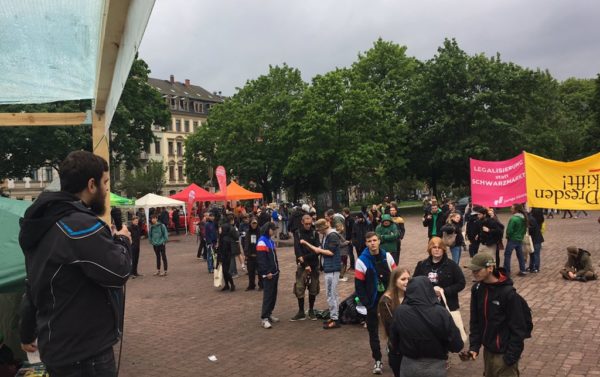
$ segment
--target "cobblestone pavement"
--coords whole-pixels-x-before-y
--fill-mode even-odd
[[[359,326],[347,326],[334,330],[322,330],[320,321],[288,322],[297,310],[297,302],[292,292],[294,265],[293,248],[283,246],[278,250],[282,273],[279,285],[278,299],[274,314],[282,320],[269,330],[261,329],[259,321],[262,291],[245,292],[247,278],[244,274],[235,280],[237,288],[236,292],[221,292],[212,287],[212,276],[207,273],[206,263],[197,260],[195,236],[173,236],[167,246],[169,277],[153,277],[155,257],[147,240],[142,240],[140,271],[146,275],[128,283],[123,353],[121,361],[121,376],[286,376],[290,377],[324,375],[331,377],[371,375],[372,361],[369,348],[367,331]],[[520,363],[521,376],[600,376],[600,282],[567,282],[561,279],[557,272],[566,259],[566,245],[576,245],[591,251],[596,265],[600,262],[598,213],[590,213],[590,217],[575,219],[549,218],[542,252],[541,273],[514,278],[517,289],[528,301],[533,311],[534,323],[533,337],[525,341],[525,350]],[[406,221],[407,234],[403,244],[400,264],[414,269],[416,262],[426,256],[426,232],[417,216],[407,216]],[[482,360],[463,362],[451,354],[449,376],[482,376]],[[460,296],[462,318],[469,323],[469,282]],[[339,283],[340,298],[346,298],[353,290],[353,278],[351,273],[349,281]],[[326,309],[324,290],[317,298],[316,308]],[[468,264],[468,254],[464,251],[460,265]],[[516,257],[512,257],[512,271],[518,270]],[[384,375],[392,375],[385,360]],[[467,282],[471,281],[470,271],[464,269]],[[503,214],[500,219],[506,224],[509,215]],[[210,354],[218,357],[216,362],[209,361]]]

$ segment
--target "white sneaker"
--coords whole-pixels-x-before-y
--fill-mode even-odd
[[[268,329],[272,328],[272,326],[268,319],[262,319],[261,324],[262,327],[266,329]]]
[[[376,361],[375,365],[374,365],[372,373],[374,374],[381,375],[383,370],[383,365],[381,361]]]
[[[348,281],[348,278],[346,277],[341,277],[340,276],[339,281],[346,282]]]
[[[279,322],[280,321],[279,318],[272,316],[270,318],[269,316],[269,321],[275,323]]]

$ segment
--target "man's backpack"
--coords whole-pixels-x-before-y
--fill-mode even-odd
[[[514,292],[517,301],[522,311],[524,320],[525,320],[526,328],[527,334],[526,332],[525,338],[531,338],[533,329],[532,312],[527,302],[515,289]]]

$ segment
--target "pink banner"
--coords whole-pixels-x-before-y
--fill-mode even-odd
[[[224,167],[219,165],[216,169],[216,175],[219,186],[220,192],[221,194],[225,195],[227,190],[226,171]]]
[[[485,161],[470,159],[471,188],[472,204],[479,205],[491,207],[508,207],[515,203],[522,203],[527,201],[524,155],[521,154],[511,159],[503,161]]]

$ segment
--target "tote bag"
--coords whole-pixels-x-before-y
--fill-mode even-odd
[[[214,287],[219,288],[221,288],[223,285],[223,274],[222,265],[219,263],[217,267],[214,271],[214,282],[213,280]]]
[[[464,326],[464,325],[461,314],[459,310],[451,311],[448,306],[447,303],[446,298],[443,292],[442,293],[442,297],[444,304],[446,308],[450,314],[456,326],[459,330],[463,343],[467,344],[466,343],[468,339]]]

